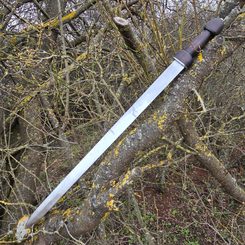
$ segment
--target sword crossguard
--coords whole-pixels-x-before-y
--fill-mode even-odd
[[[223,19],[219,18],[215,18],[209,21],[208,21],[206,25],[204,26],[204,30],[194,39],[188,47],[176,53],[174,57],[174,59],[186,67],[186,68],[190,66],[193,62],[195,56],[212,38],[217,35],[221,32],[224,26],[224,24]]]

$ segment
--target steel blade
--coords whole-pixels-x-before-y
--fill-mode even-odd
[[[172,80],[173,81],[184,68],[184,65],[179,62],[175,60],[169,66],[138,99],[125,113],[100,140],[71,171],[50,194],[40,205],[34,212],[26,223],[26,227],[29,227],[39,221],[56,203],[71,187],[90,167],[119,137],[135,120],[153,101],[169,84]]]

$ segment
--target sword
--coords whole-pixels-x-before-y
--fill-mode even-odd
[[[222,30],[224,25],[223,20],[219,18],[214,18],[205,25],[204,29],[191,43],[187,48],[176,53],[174,60],[167,68],[153,83],[136,101],[125,113],[99,141],[71,171],[49,195],[34,212],[27,221],[25,225],[26,228],[30,227],[39,221],[78,180],[101,156],[121,135],[136,119],[154,100],[184,69],[189,67],[193,62],[195,56],[214,36],[219,34]]]

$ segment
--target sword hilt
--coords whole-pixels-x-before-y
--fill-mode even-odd
[[[186,67],[188,67],[193,63],[194,57],[213,37],[219,34],[222,30],[224,26],[224,21],[220,18],[215,18],[209,21],[208,21],[204,28],[204,29],[191,43],[188,47],[176,53],[174,57],[175,61],[176,60]]]

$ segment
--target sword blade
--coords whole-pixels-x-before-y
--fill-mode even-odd
[[[71,171],[50,194],[40,205],[34,212],[30,217],[26,224],[26,227],[29,227],[39,221],[56,203],[78,180],[94,163],[119,137],[135,120],[154,100],[179,74],[185,67],[182,64],[175,60],[168,67],[153,83],[136,101],[125,113],[100,140]]]

